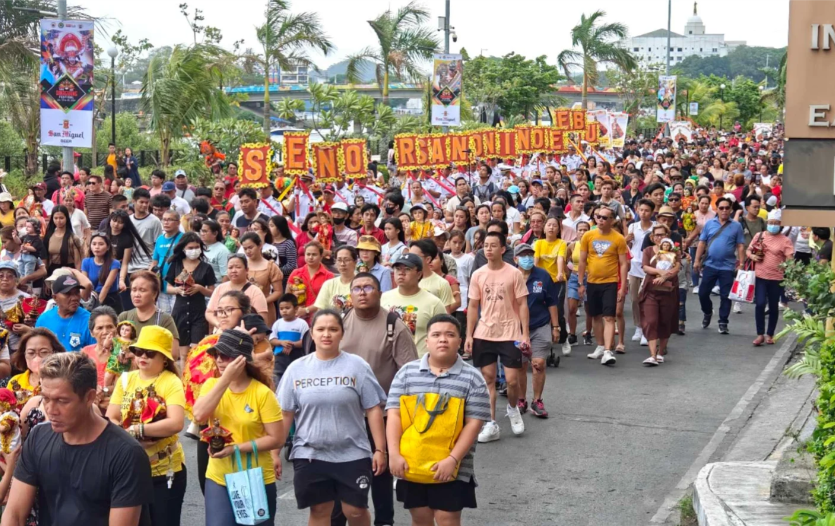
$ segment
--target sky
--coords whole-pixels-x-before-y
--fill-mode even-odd
[[[549,63],[555,63],[558,52],[570,47],[570,28],[577,24],[582,14],[598,9],[606,12],[606,20],[624,23],[632,36],[667,27],[667,0],[451,0],[451,23],[458,37],[457,43],[450,42],[450,52],[457,52],[464,46],[470,55],[482,54],[500,56],[513,52],[529,57],[546,55]],[[224,36],[221,45],[231,48],[232,42],[244,38],[244,46],[257,47],[254,28],[263,22],[266,0],[150,0],[139,3],[122,0],[68,0],[68,4],[84,7],[91,16],[109,18],[106,27],[111,34],[120,28],[133,43],[147,37],[154,46],[192,43],[192,32],[177,6],[183,1],[187,1],[191,10],[196,7],[203,10],[204,24],[220,28]],[[789,0],[698,0],[698,12],[706,27],[706,32],[724,34],[726,40],[745,40],[748,45],[778,47],[787,45]],[[327,56],[314,51],[310,55],[319,67],[327,67],[366,47],[375,45],[375,35],[366,22],[389,8],[394,10],[407,4],[408,0],[291,0],[291,12],[312,11],[319,14],[323,27],[337,49]],[[682,33],[688,17],[693,14],[693,1],[672,0],[672,32]],[[444,15],[444,0],[417,0],[432,12],[427,27],[438,28],[437,18]],[[98,44],[106,50],[110,41],[103,41],[98,35]],[[443,32],[438,32],[439,39],[443,44]]]

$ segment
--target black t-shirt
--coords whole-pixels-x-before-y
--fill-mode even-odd
[[[669,237],[671,241],[672,241],[676,248],[681,249],[683,241],[682,237],[677,231],[672,231]],[[642,245],[641,250],[642,251],[651,246],[655,246],[655,244],[652,240],[652,236],[648,234],[644,238]]]
[[[114,235],[111,239],[111,245],[114,251],[115,260],[122,262],[124,258],[124,253],[127,248],[134,248],[134,250],[141,250],[141,249],[134,247],[134,241],[130,232],[123,230],[120,234]]]
[[[189,296],[177,295],[175,301],[174,308],[176,312],[180,312],[181,308],[187,310],[191,316],[198,315],[202,317],[206,310],[206,297],[199,293],[196,293]],[[205,287],[216,285],[216,279],[212,266],[208,263],[204,261],[200,261],[195,269],[192,273],[192,277],[195,283]],[[175,260],[169,267],[165,281],[170,284],[179,287],[183,285],[178,278],[184,269],[182,260]]]
[[[824,259],[831,262],[832,258],[833,242],[830,240],[826,240],[821,247],[818,253],[818,259]]]
[[[110,508],[123,508],[148,505],[154,496],[149,459],[142,447],[122,429],[109,422],[102,433],[91,443],[77,446],[65,444],[62,434],[55,433],[49,424],[36,425],[29,433],[13,476],[22,482],[38,488],[39,524],[43,526],[59,525],[66,526],[108,526]]]

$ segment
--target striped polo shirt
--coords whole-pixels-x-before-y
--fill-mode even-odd
[[[491,420],[489,397],[485,381],[479,370],[458,357],[456,362],[449,370],[438,376],[432,373],[428,362],[429,354],[427,353],[420,359],[407,363],[397,372],[390,388],[385,410],[400,408],[400,396],[418,395],[424,393],[447,394],[465,400],[464,417],[487,421]],[[458,471],[457,480],[469,482],[471,478],[475,482],[474,464],[475,442],[462,460]]]

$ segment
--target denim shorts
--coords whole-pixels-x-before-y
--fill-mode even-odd
[[[578,274],[573,271],[568,281],[567,290],[567,296],[569,299],[580,300],[579,293],[579,285]],[[584,296],[583,301],[587,300]],[[587,278],[585,281],[587,282]]]

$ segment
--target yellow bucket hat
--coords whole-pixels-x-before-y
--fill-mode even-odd
[[[154,325],[152,326],[147,326],[142,329],[136,342],[128,348],[133,352],[136,349],[159,352],[169,360],[174,361],[171,351],[173,343],[173,334],[168,330],[159,326]]]

